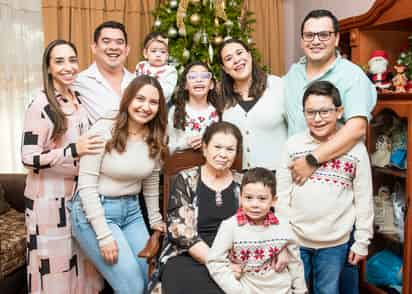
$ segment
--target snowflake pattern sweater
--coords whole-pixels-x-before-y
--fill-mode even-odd
[[[238,214],[222,222],[213,244],[208,254],[207,266],[212,277],[225,293],[230,294],[240,293],[245,294],[273,294],[306,293],[306,289],[303,266],[295,237],[289,226],[287,220],[279,218],[277,224],[261,225],[254,225],[249,223],[239,224]],[[273,259],[283,248],[287,249],[291,257],[287,269],[280,273],[275,272],[271,265]],[[240,280],[237,280],[230,266],[230,260],[241,265],[243,270]]]
[[[288,165],[295,159],[303,157],[318,148],[320,143],[311,136],[308,131],[291,137],[287,142],[282,156],[281,165],[276,174],[277,184],[278,208],[282,214],[286,214],[290,219],[292,227],[299,240],[299,245],[317,249],[337,246],[346,243],[355,224],[354,236],[355,242],[350,249],[360,255],[367,255],[369,243],[373,233],[373,201],[371,172],[368,153],[363,142],[358,142],[352,149],[342,156],[326,162],[316,170],[303,186],[299,186],[293,183],[291,174]]]

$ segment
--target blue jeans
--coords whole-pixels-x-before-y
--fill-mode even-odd
[[[117,243],[118,249],[118,260],[116,264],[111,265],[106,263],[101,255],[95,233],[89,222],[87,220],[80,202],[80,198],[77,194],[71,205],[71,214],[73,235],[78,242],[85,253],[108,282],[116,293],[126,294],[127,293],[143,293],[147,282],[148,268],[146,260],[137,257],[137,255],[144,247],[149,237],[136,195],[126,196],[117,198],[101,197],[101,202],[104,209],[106,220]]]
[[[340,276],[340,294],[359,294],[359,267],[351,264],[346,259],[345,264]],[[347,251],[347,255],[349,254],[350,248],[354,242],[354,230],[353,230],[350,237],[348,249]]]
[[[339,277],[344,265],[347,255],[348,243],[334,247],[320,249],[316,249],[304,247],[300,247],[301,258],[303,262],[304,266],[305,279],[308,286],[312,289],[311,293],[316,294],[339,294]]]

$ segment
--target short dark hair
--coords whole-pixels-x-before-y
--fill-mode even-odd
[[[302,104],[303,102],[303,108],[305,108],[305,104],[309,96],[312,95],[325,96],[330,97],[333,103],[336,107],[340,107],[342,105],[341,98],[339,91],[334,85],[334,84],[328,81],[316,81],[312,83],[311,83],[305,91],[303,97]]]
[[[244,186],[251,183],[262,183],[263,185],[264,186],[269,188],[273,197],[277,196],[276,195],[276,178],[273,172],[265,168],[259,167],[254,167],[256,168],[249,169],[243,176],[240,189],[243,190]]]
[[[213,123],[206,128],[205,132],[202,137],[202,142],[206,145],[208,145],[213,136],[218,133],[230,134],[234,136],[237,140],[237,144],[236,149],[238,155],[241,151],[242,149],[242,136],[241,132],[237,126],[229,122],[223,121],[219,121],[221,122],[217,122]]]
[[[327,17],[331,19],[333,24],[334,30],[335,33],[339,33],[339,24],[338,20],[334,14],[331,11],[323,9],[316,9],[318,10],[313,10],[308,13],[305,17],[301,25],[301,35],[303,34],[304,26],[307,21],[311,18],[318,18]]]
[[[163,39],[166,41],[168,40],[167,36],[164,33],[155,31],[156,32],[151,32],[145,36],[147,37],[144,38],[143,47],[143,48],[147,48],[148,44],[152,41],[154,40],[159,41],[162,39]],[[168,44],[164,42],[161,43],[164,43],[168,48]]]
[[[94,43],[96,43],[96,45],[101,34],[101,31],[106,28],[119,29],[123,33],[125,40],[126,45],[128,43],[128,39],[126,31],[124,24],[121,23],[116,21],[108,21],[104,22],[97,27],[94,32]]]

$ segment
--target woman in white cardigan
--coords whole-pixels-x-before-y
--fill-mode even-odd
[[[229,39],[223,43],[219,50],[218,56],[221,67],[221,94],[224,106],[222,120],[231,122],[241,130],[243,137],[243,168],[248,169],[259,166],[275,171],[279,165],[281,150],[287,138],[287,127],[284,114],[283,99],[284,99],[283,82],[280,77],[266,74],[259,66],[253,58],[250,49],[241,40]]]

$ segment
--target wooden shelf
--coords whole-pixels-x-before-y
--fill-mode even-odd
[[[406,179],[407,176],[406,171],[407,170],[396,169],[398,168],[384,167],[380,167],[372,166],[373,171],[376,172],[389,175]]]
[[[386,92],[384,93],[380,93],[378,94],[378,98],[381,100],[408,100],[412,99],[412,93],[398,93],[390,92]]]
[[[388,234],[377,232],[375,230],[375,238],[379,238],[388,240],[388,241],[401,244],[400,238],[399,238],[398,234]]]

